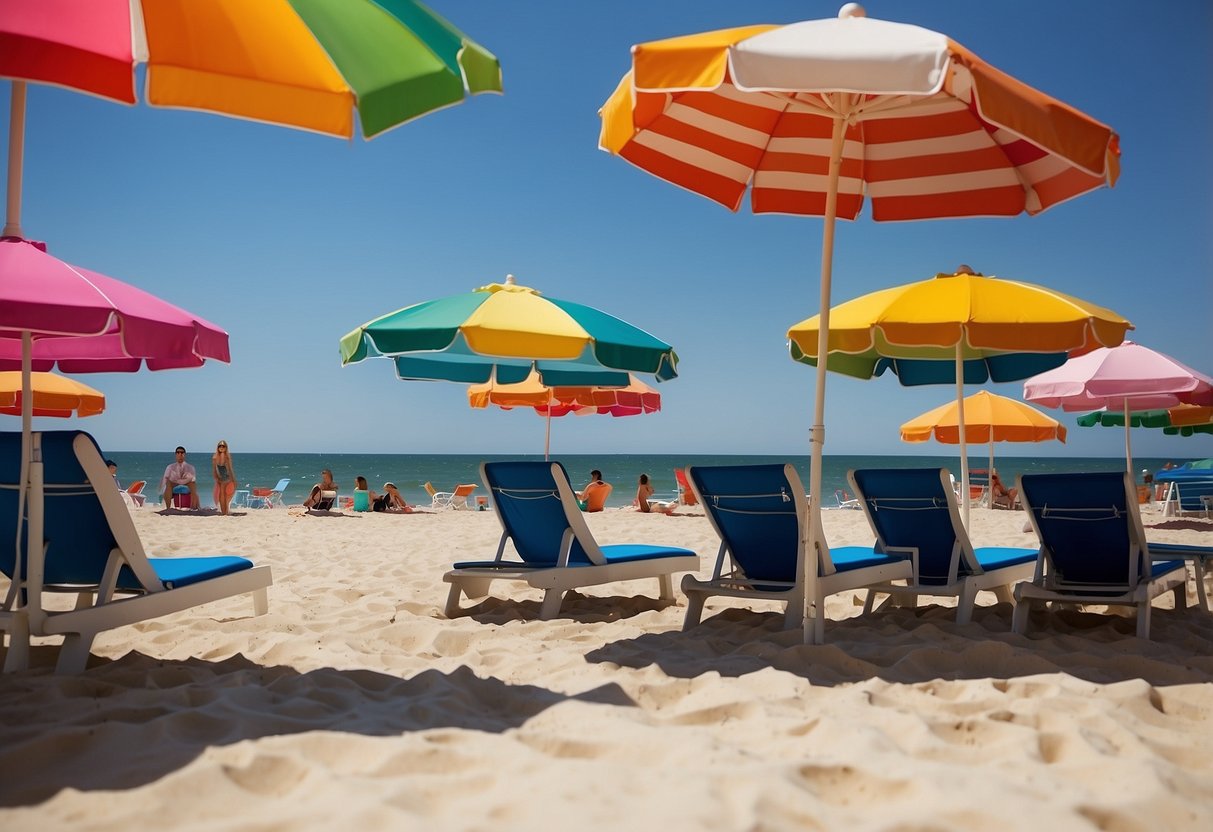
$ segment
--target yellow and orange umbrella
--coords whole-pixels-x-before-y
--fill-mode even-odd
[[[104,411],[105,402],[104,394],[80,382],[49,372],[32,372],[31,377],[33,405],[32,415],[69,418],[74,414],[80,417],[98,415]],[[0,413],[19,416],[22,412],[22,373],[18,371],[2,371],[0,375]]]
[[[469,405],[474,408],[486,408],[493,404],[506,410],[518,407],[528,407],[546,418],[545,459],[550,455],[550,418],[568,415],[594,415],[629,416],[657,412],[661,406],[661,394],[630,375],[628,385],[621,387],[579,386],[544,386],[537,372],[533,371],[524,381],[510,384],[493,382],[471,385],[468,389]]]
[[[950,401],[901,425],[901,439],[906,442],[925,442],[932,438],[944,444],[960,444],[960,422],[964,423],[966,444],[989,444],[989,470],[993,471],[993,442],[1039,442],[1053,440],[1065,442],[1067,429],[1059,422],[1023,402],[984,391],[980,391],[963,399],[963,414],[955,401]]]

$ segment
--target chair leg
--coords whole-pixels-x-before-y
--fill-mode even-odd
[[[872,610],[877,593],[876,589],[870,587],[866,592],[866,596],[862,614],[868,615]]]
[[[9,627],[9,644],[3,667],[5,673],[28,669],[29,663],[30,636],[28,618],[23,611],[18,611],[12,614]]]
[[[1185,574],[1185,581],[1173,588],[1172,592],[1174,600],[1174,609],[1181,610],[1187,608],[1187,583]]]
[[[72,633],[67,635],[60,649],[55,671],[56,674],[65,675],[73,675],[85,671],[95,633],[89,633]]]
[[[658,576],[659,588],[659,600],[668,601],[674,601],[675,599],[671,576],[669,573]]]
[[[444,610],[444,615],[448,618],[454,618],[460,611],[459,603],[461,592],[461,585],[457,582],[452,582]]]
[[[556,588],[546,589],[541,606],[540,615],[540,620],[549,620],[555,616],[558,612],[562,603],[564,591]]]
[[[978,590],[971,582],[966,581],[961,591],[958,601],[956,617],[956,622],[961,625],[970,623],[974,610],[976,597]]]
[[[817,599],[816,604],[815,615],[813,623],[812,644],[824,644],[825,610],[824,596],[819,593]]]
[[[253,591],[254,613],[254,617],[264,615],[268,612],[268,589],[264,587]]]
[[[1012,589],[1010,583],[993,588],[993,592],[1000,603],[1009,603],[1015,605]]]
[[[1149,639],[1150,624],[1152,605],[1148,599],[1138,604],[1137,621],[1137,637],[1145,639]]]
[[[1027,631],[1027,627],[1032,604],[1031,600],[1027,599],[1018,599],[1015,604],[1012,621],[1012,631],[1018,634],[1025,634]]]
[[[706,599],[706,594],[698,591],[687,591],[684,586],[684,592],[687,597],[687,609],[683,624],[682,630],[685,631],[699,624]]]
[[[1191,565],[1193,569],[1199,606],[1207,612],[1211,610],[1210,609],[1205,584],[1205,576],[1202,562],[1198,559],[1191,561]]]

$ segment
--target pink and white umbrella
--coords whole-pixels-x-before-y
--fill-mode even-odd
[[[1060,408],[1066,411],[1088,411],[1106,408],[1123,410],[1125,418],[1126,471],[1133,473],[1129,428],[1131,412],[1172,407],[1181,404],[1213,405],[1213,378],[1189,367],[1171,357],[1131,341],[1125,341],[1120,346],[1098,349],[1071,359],[1059,367],[1033,377],[1024,383],[1024,398],[1046,407]]]
[[[43,539],[42,466],[33,453],[31,371],[57,368],[70,373],[121,372],[197,367],[209,360],[230,361],[227,332],[214,325],[127,283],[65,263],[46,253],[44,244],[13,237],[0,238],[0,370],[22,370],[22,453],[20,510],[23,516],[28,499],[29,543]],[[41,558],[29,557],[26,578],[31,587],[41,583]],[[21,558],[16,558],[13,588],[21,585]],[[20,548],[21,524],[19,519],[17,537]]]

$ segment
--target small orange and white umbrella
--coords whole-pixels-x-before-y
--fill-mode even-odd
[[[1021,401],[993,394],[986,391],[980,391],[963,399],[963,417],[966,444],[989,444],[989,470],[994,471],[994,442],[1039,442],[1053,440],[1065,442],[1067,430],[1061,423]],[[907,443],[924,442],[932,439],[945,444],[960,444],[961,410],[953,400],[901,425],[901,439]]]
[[[516,407],[531,407],[539,414],[546,417],[545,460],[549,456],[551,418],[572,414],[581,416],[593,415],[629,416],[658,412],[661,406],[661,394],[633,376],[629,376],[629,384],[623,387],[575,386],[544,386],[537,372],[533,371],[523,382],[506,384],[493,382],[471,385],[468,389],[469,405],[474,408],[486,408],[493,404],[507,410]]]
[[[31,377],[33,405],[33,416],[40,416],[68,418],[74,414],[80,417],[98,415],[104,411],[105,403],[104,394],[78,381],[48,372],[32,372]],[[20,371],[1,371],[0,376],[0,413],[19,416],[22,412],[22,375]]]

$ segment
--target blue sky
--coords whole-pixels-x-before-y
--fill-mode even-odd
[[[106,414],[81,422],[107,449],[148,450],[211,446],[221,436],[238,452],[531,453],[542,451],[543,421],[527,412],[470,411],[460,385],[397,381],[387,360],[339,367],[338,338],[364,321],[403,306],[501,280],[508,273],[547,294],[599,307],[672,343],[681,357],[680,378],[662,385],[663,412],[634,418],[566,418],[553,423],[553,453],[807,453],[814,371],[787,358],[787,326],[817,312],[821,219],[737,214],[669,185],[597,149],[598,109],[627,69],[633,43],[730,26],[835,16],[839,1],[619,0],[615,2],[432,0],[432,6],[501,59],[506,95],[477,97],[371,140],[351,142],[213,115],[120,105],[34,84],[29,92],[22,224],[28,238],[44,240],[61,259],[130,281],[229,330],[233,362],[190,371],[84,376],[109,397]],[[869,15],[943,31],[997,67],[1111,125],[1121,136],[1123,170],[1119,183],[1033,217],[900,223],[840,222],[835,248],[833,302],[968,264],[980,272],[1044,284],[1114,309],[1135,322],[1133,339],[1213,373],[1213,169],[1207,147],[1213,131],[1213,5],[1201,0],[1155,3],[1099,0],[1004,3],[886,1],[866,3]],[[897,426],[954,395],[950,387],[902,389],[891,377],[862,382],[831,374],[827,391],[827,453],[949,454],[945,445],[903,445]],[[1001,446],[999,454],[1116,456],[1124,451],[1119,430],[1071,428],[1068,445]],[[1213,437],[1182,439],[1140,429],[1133,434],[1135,456],[1213,457]],[[1020,383],[987,388],[1019,398]]]

